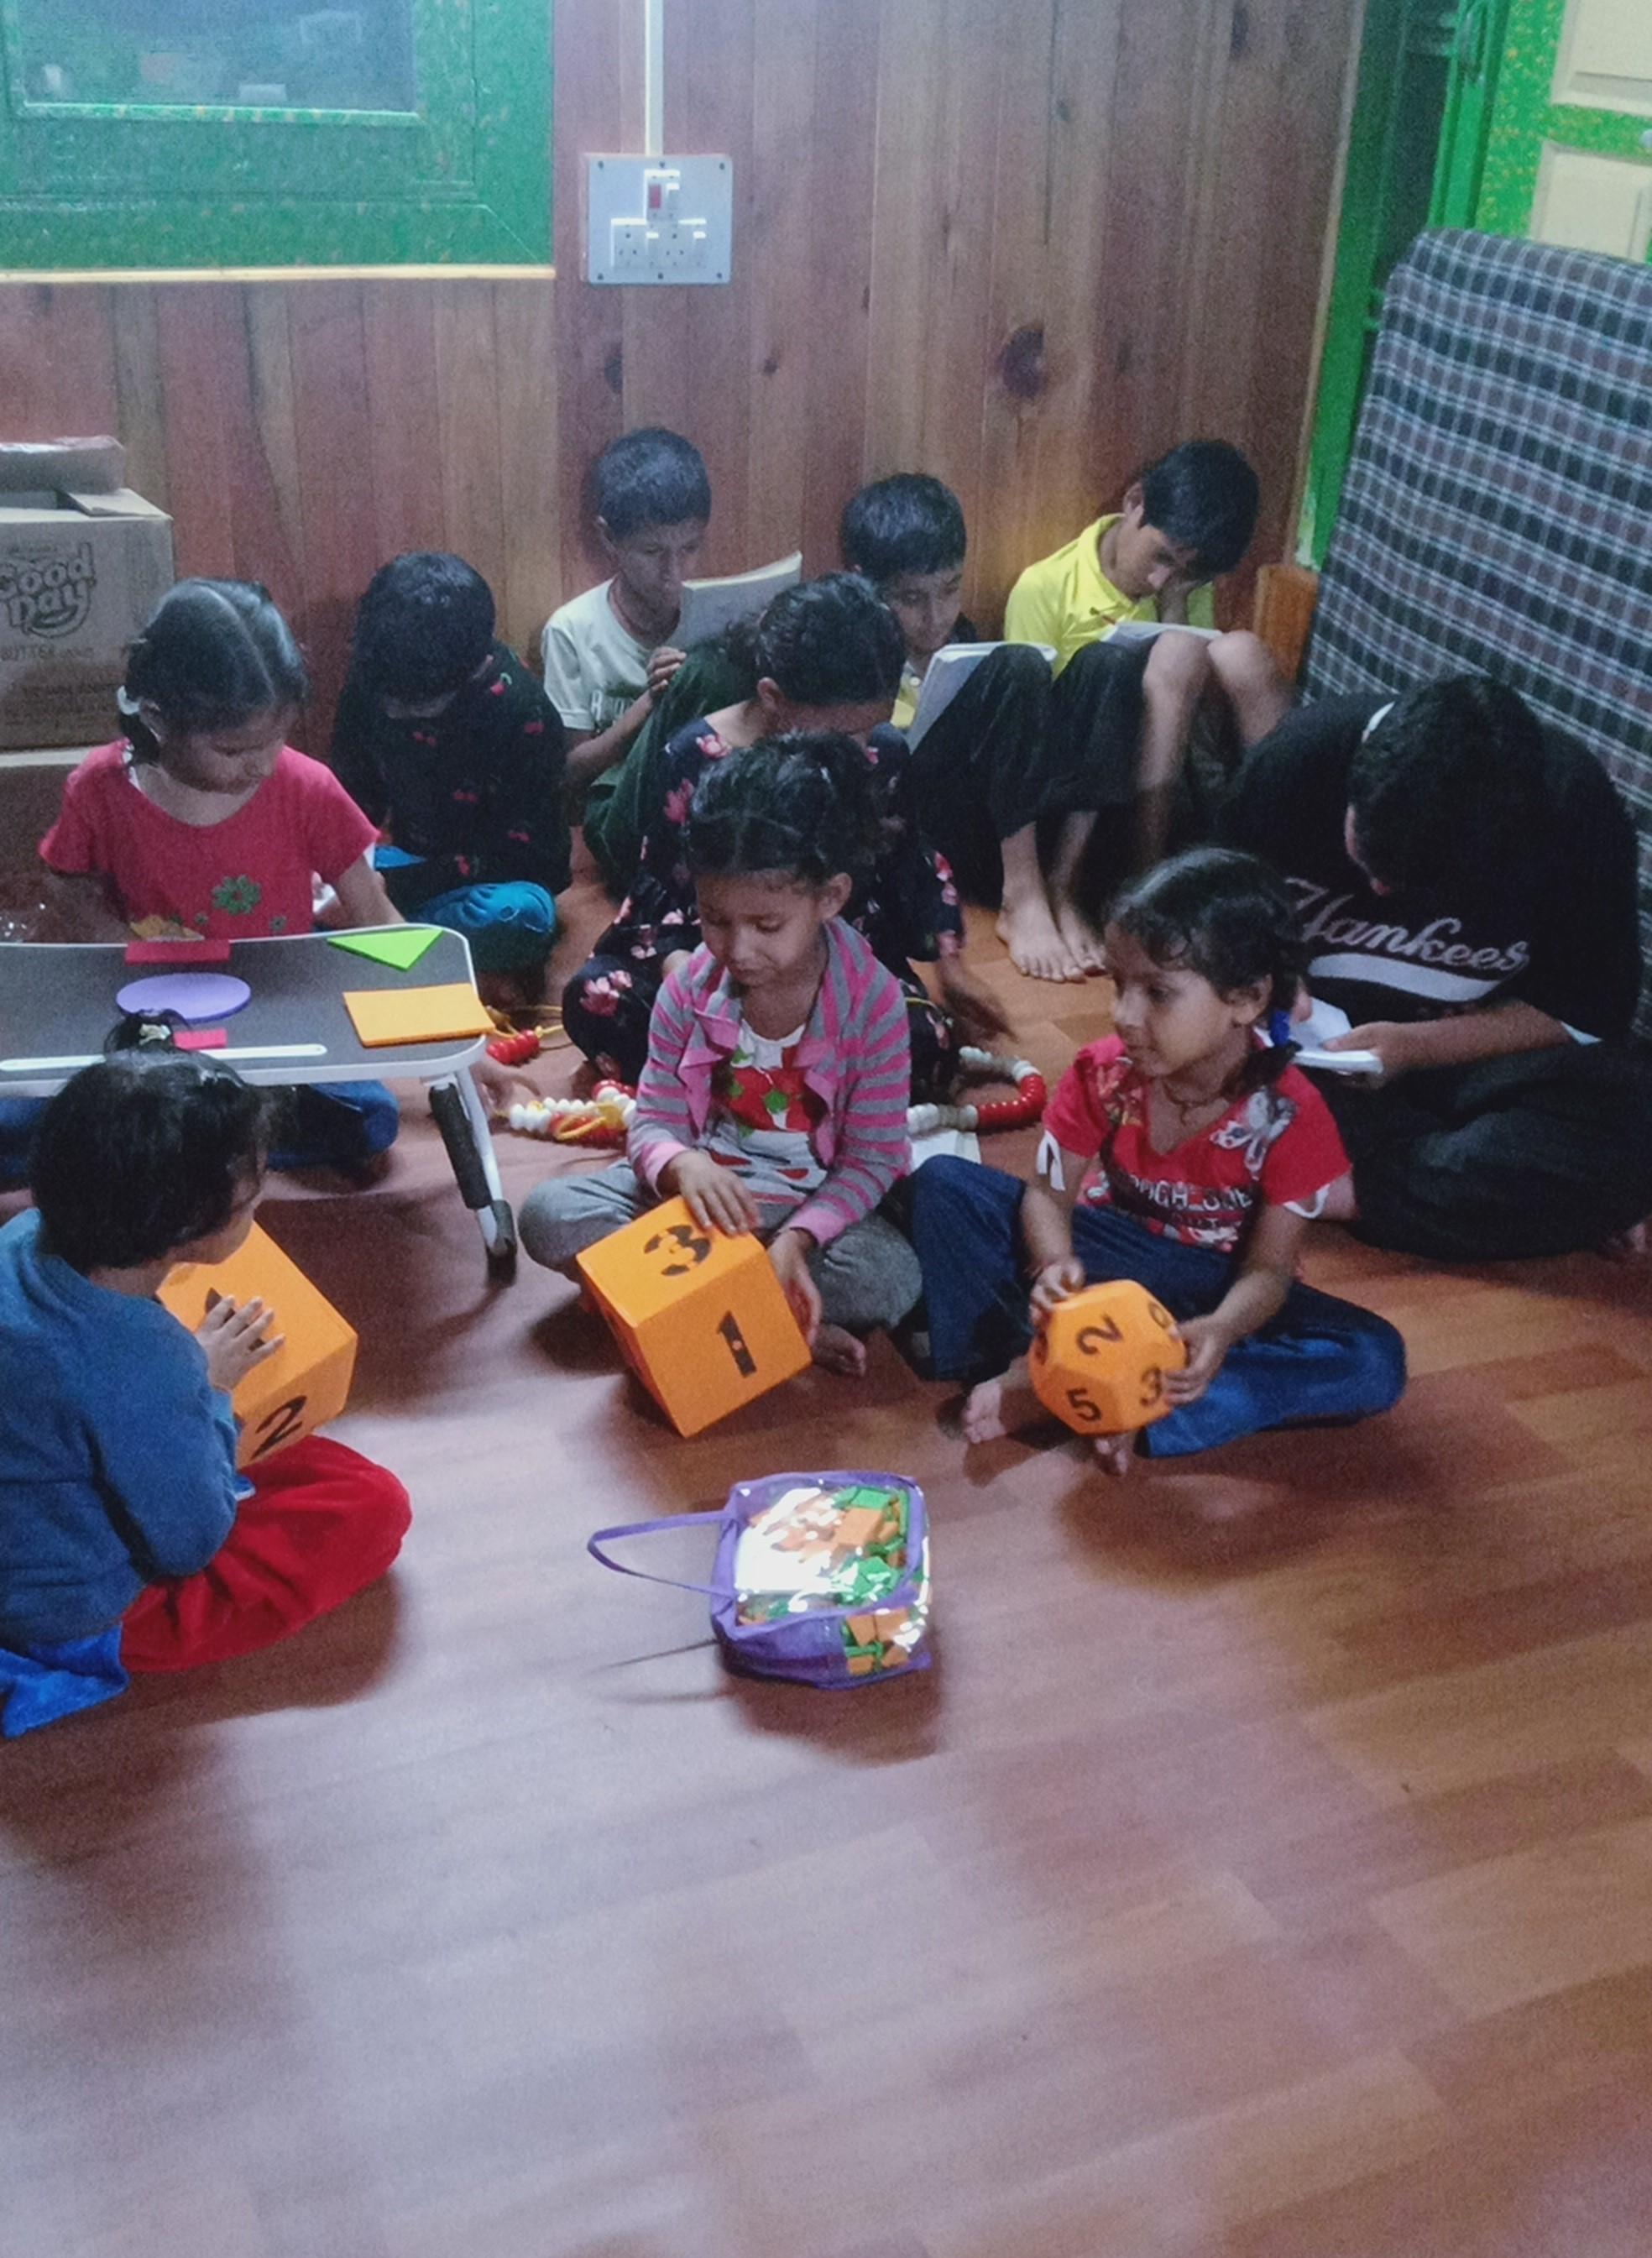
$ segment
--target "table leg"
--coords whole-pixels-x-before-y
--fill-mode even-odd
[[[515,1273],[517,1245],[514,1215],[502,1191],[487,1113],[467,1067],[429,1084],[430,1104],[464,1201],[477,1215],[487,1255],[490,1275],[506,1281]]]

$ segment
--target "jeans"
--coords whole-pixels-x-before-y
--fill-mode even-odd
[[[280,1171],[330,1166],[348,1170],[358,1167],[389,1147],[399,1132],[399,1108],[393,1094],[382,1083],[364,1080],[336,1084],[300,1084],[282,1090],[268,1166]],[[0,1100],[0,1189],[25,1183],[34,1129],[47,1100]]]
[[[542,963],[550,952],[557,929],[556,902],[544,888],[528,882],[502,882],[460,887],[425,900],[405,912],[413,922],[432,923],[460,932],[469,943],[474,969],[479,973],[504,973],[528,969]]]
[[[1145,1449],[1154,1457],[1179,1456],[1217,1446],[1259,1431],[1305,1422],[1350,1422],[1391,1408],[1407,1381],[1404,1344],[1395,1329],[1370,1311],[1297,1283],[1277,1316],[1263,1329],[1235,1344],[1204,1395],[1143,1430]],[[911,1182],[911,1234],[923,1269],[933,1366],[939,1377],[974,1381],[1003,1371],[1032,1337],[1019,1217],[1025,1187],[1017,1178],[982,1165],[940,1155],[920,1167]],[[1232,1284],[1235,1265],[1226,1254],[1169,1239],[1108,1207],[1080,1206],[1072,1218],[1074,1246],[1089,1283],[1120,1278],[1136,1279],[1180,1319],[1209,1313]]]

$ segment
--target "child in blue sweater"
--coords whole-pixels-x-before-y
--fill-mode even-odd
[[[240,1475],[232,1388],[275,1346],[269,1310],[221,1299],[193,1337],[155,1297],[174,1263],[223,1261],[245,1240],[260,1192],[267,1140],[266,1097],[225,1069],[188,1054],[119,1053],[78,1073],[44,1109],[31,1175],[36,1205],[0,1230],[0,1647],[28,1658],[120,1630],[119,1663],[129,1671],[171,1671],[244,1654],[282,1637],[385,1573],[409,1522],[407,1493],[394,1475],[336,1442],[312,1434]]]

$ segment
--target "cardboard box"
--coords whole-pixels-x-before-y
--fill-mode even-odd
[[[130,489],[105,482],[122,474],[124,456],[116,442],[103,440],[39,446],[0,446],[0,748],[12,749],[97,743],[119,732],[115,695],[123,677],[127,648],[174,579],[171,518]]]

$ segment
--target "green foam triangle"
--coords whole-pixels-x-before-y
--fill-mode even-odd
[[[442,928],[410,925],[375,931],[336,934],[327,936],[333,946],[399,969],[408,969],[416,963],[438,938]]]

